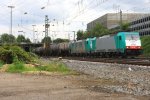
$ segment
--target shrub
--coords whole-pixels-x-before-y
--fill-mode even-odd
[[[9,49],[11,49],[13,53],[13,57],[17,57],[15,58],[22,62],[27,62],[31,61],[32,57],[30,57],[30,55],[21,48],[17,46],[13,46]]]
[[[0,60],[4,62],[5,63],[10,63],[8,64],[15,62],[19,62],[17,61],[22,62],[26,62],[24,63],[29,62],[34,58],[31,56],[21,48],[17,46],[10,46],[6,45],[8,46],[4,45],[6,46],[1,46],[0,49],[1,53],[0,51]]]
[[[13,62],[13,58],[12,51],[10,50],[5,49],[2,47],[0,47],[0,52],[1,50],[0,55],[0,60],[4,62],[5,63],[12,63]]]
[[[150,56],[150,44],[149,46],[150,42],[150,36],[144,36],[141,38],[142,42],[143,52],[145,56]]]

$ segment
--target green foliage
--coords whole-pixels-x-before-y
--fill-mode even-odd
[[[129,31],[129,28],[130,24],[128,23],[123,23],[121,26],[121,31]]]
[[[20,62],[16,62],[8,66],[8,69],[6,70],[7,72],[16,73],[20,73],[28,71],[37,71],[39,70],[35,67],[27,67],[23,64],[25,63]]]
[[[17,36],[19,37],[15,38],[16,37],[11,34],[3,33],[5,34],[2,34],[0,39],[1,41],[0,42],[4,44],[11,44],[9,43],[14,44],[17,42],[20,43],[22,42],[31,43],[30,39],[29,38],[25,38],[23,35],[19,35]]]
[[[84,34],[83,30],[78,30],[77,33],[77,40],[82,40],[84,38]]]
[[[27,43],[31,43],[30,39],[28,38],[26,38],[25,42]]]
[[[142,44],[143,52],[145,56],[150,56],[150,44],[149,46],[150,42],[150,36],[143,36],[142,38],[141,36]]]
[[[110,34],[109,30],[105,27],[102,25],[98,23],[97,23],[93,29],[91,30],[91,34],[92,33],[90,37],[99,37],[105,35]]]
[[[121,23],[123,24],[115,28],[110,30],[110,34],[114,34],[122,31],[130,31],[130,26],[129,28],[130,24],[128,23]]]
[[[7,34],[5,33],[1,35],[1,42],[4,43],[15,43],[16,42],[15,38],[16,37],[11,34]]]
[[[40,66],[37,68],[41,71],[55,72],[59,72],[68,73],[70,70],[66,67],[67,66],[62,63],[58,62],[52,62],[47,65],[45,66]]]
[[[18,43],[25,42],[26,42],[26,40],[24,36],[22,35],[18,35],[17,39],[16,39]]]
[[[51,43],[51,37],[44,37],[41,42],[44,43]]]
[[[110,34],[110,32],[107,28],[102,25],[98,23],[97,23],[93,29],[92,30],[83,32],[84,31],[79,30],[77,33],[77,40],[89,38],[98,37],[105,35]]]
[[[22,35],[18,35],[17,39],[15,40],[19,43],[23,42],[27,43],[31,43],[30,39],[28,38],[26,38]]]
[[[64,39],[58,38],[54,40],[53,43],[60,43],[65,42],[69,42],[69,40],[68,39]]]
[[[0,61],[0,69],[4,64],[4,62],[2,61]]]
[[[8,69],[6,70],[7,72],[16,73],[20,73],[30,71],[41,71],[54,72],[58,72],[66,74],[70,74],[68,73],[71,72],[63,63],[57,62],[52,62],[47,65],[43,66],[39,66],[33,67],[25,66],[24,63],[20,62],[16,62],[8,66]]]
[[[0,52],[1,50],[0,55],[0,60],[6,63],[12,63],[13,61],[13,56],[12,51],[6,48],[0,47]]]
[[[7,72],[16,73],[20,73],[24,71],[25,69],[25,67],[23,63],[19,62],[15,63],[14,63],[9,66],[7,70]]]
[[[21,48],[17,46],[13,46],[3,45],[5,46],[1,46],[0,49],[1,53],[0,51],[0,60],[4,62],[5,63],[11,63],[19,61],[24,62],[30,62],[33,58],[26,52]]]
[[[83,38],[85,39],[91,37],[92,37],[92,33],[85,31],[84,34]]]
[[[30,55],[21,48],[17,46],[12,46],[11,49],[14,55],[15,58],[16,56],[18,60],[23,62],[27,62],[31,61],[31,59]]]

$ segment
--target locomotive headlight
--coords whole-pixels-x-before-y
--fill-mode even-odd
[[[128,49],[129,49],[129,46],[125,47]]]

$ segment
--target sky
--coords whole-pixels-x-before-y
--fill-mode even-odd
[[[48,15],[50,26],[49,31],[49,35],[52,39],[53,40],[57,38],[73,39],[74,34],[74,30],[76,32],[79,30],[86,30],[87,24],[88,23],[101,16],[107,13],[119,13],[120,9],[125,13],[149,13],[150,11],[150,0],[0,0],[0,35],[4,33],[6,33],[10,34],[11,24],[10,26],[11,18],[11,8],[7,7],[9,6],[14,6],[14,8],[12,8],[12,33],[15,37],[16,36],[20,34],[24,35],[29,38],[34,42],[41,41],[42,38],[44,38],[45,34],[43,31],[45,30],[44,23],[45,25],[45,15]]]

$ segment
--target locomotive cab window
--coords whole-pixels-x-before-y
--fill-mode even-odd
[[[87,43],[88,45],[88,40]]]

